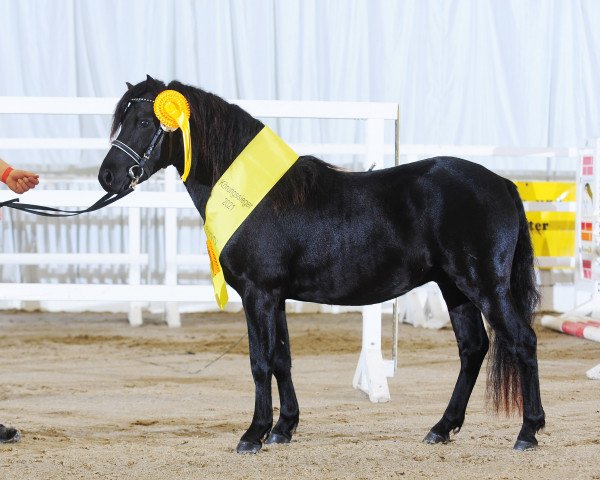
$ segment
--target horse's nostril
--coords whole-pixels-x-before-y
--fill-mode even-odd
[[[113,180],[113,175],[110,170],[106,169],[105,169],[103,173],[103,179],[106,185],[111,185],[111,184]]]

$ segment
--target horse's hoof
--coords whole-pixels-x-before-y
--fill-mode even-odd
[[[522,451],[533,450],[537,448],[537,441],[533,442],[518,439],[515,444],[513,448],[514,450],[518,451]]]
[[[236,452],[242,454],[257,454],[262,447],[262,445],[259,441],[258,443],[247,441],[240,441],[236,449]]]
[[[272,432],[267,438],[265,442],[265,444],[285,444],[290,443],[291,439],[286,436],[285,435]]]
[[[434,444],[441,443],[445,444],[449,442],[449,435],[444,436],[432,431],[430,431],[423,440],[423,443],[430,444]]]
[[[21,435],[19,431],[13,428],[7,428],[0,425],[0,443],[8,444],[9,443],[18,443],[21,439]]]

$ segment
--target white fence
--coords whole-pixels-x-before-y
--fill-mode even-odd
[[[82,264],[123,264],[129,268],[127,284],[16,284],[6,283],[0,284],[0,299],[31,301],[67,300],[124,301],[131,302],[129,317],[132,324],[141,324],[141,302],[166,301],[166,321],[170,326],[180,325],[178,302],[215,302],[211,285],[178,285],[178,267],[194,265],[202,272],[208,272],[209,258],[203,254],[184,255],[177,253],[177,210],[195,208],[186,192],[176,190],[178,179],[173,169],[167,169],[163,192],[137,191],[108,208],[128,208],[128,251],[108,254],[78,253],[56,254],[17,253],[0,254],[0,265]],[[394,153],[394,145],[385,145],[385,121],[398,121],[398,104],[343,102],[319,102],[241,101],[236,103],[256,117],[275,118],[353,119],[365,121],[364,142],[348,144],[291,144],[301,154],[349,154],[363,156],[365,169],[373,164],[384,165],[384,155]],[[0,114],[38,114],[67,115],[112,114],[118,98],[0,97]],[[140,221],[140,208],[165,208],[165,239],[165,266],[164,279],[161,285],[146,285],[139,289],[141,268],[148,264],[148,255],[141,252],[141,233],[144,227]],[[108,138],[0,138],[0,151],[28,149],[51,150],[108,150]],[[44,205],[77,208],[92,204],[103,192],[95,191],[37,190],[25,194],[23,201]],[[10,192],[2,191],[0,196],[2,200],[14,197]],[[235,292],[230,292],[231,302],[241,301]]]

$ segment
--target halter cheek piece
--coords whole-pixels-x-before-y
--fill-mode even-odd
[[[149,145],[142,156],[141,156],[125,143],[118,140],[114,140],[111,145],[119,149],[129,156],[136,164],[131,167],[128,171],[128,175],[131,180],[130,188],[135,187],[144,174],[145,172],[149,178],[150,172],[146,169],[146,164],[155,148],[161,143],[164,131],[160,125],[155,132]],[[122,116],[124,117],[132,102],[145,102],[154,103],[154,100],[143,98],[134,98],[129,101]]]

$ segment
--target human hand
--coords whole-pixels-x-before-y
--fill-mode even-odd
[[[14,169],[9,173],[8,177],[5,182],[10,189],[14,192],[18,194],[24,193],[38,185],[39,181],[39,177],[37,174],[27,171]]]

